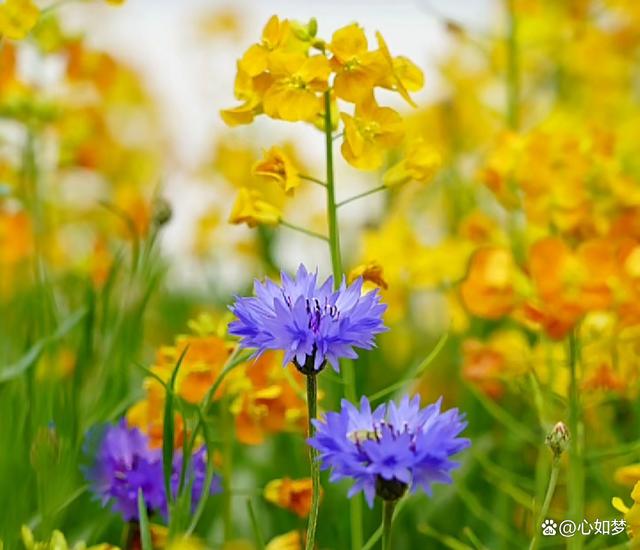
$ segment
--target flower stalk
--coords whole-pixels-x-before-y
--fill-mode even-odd
[[[308,445],[312,485],[312,501],[308,524],[305,549],[308,550],[313,550],[315,543],[315,536],[318,518],[320,493],[320,474],[318,458],[318,451],[313,447]],[[315,433],[315,428],[313,421],[317,416],[317,374],[312,372],[306,375],[307,386],[308,426],[308,434],[309,438],[314,437]]]
[[[324,122],[326,157],[326,180],[327,214],[329,234],[328,236],[333,276],[335,288],[339,287],[343,272],[340,244],[339,224],[337,212],[339,206],[335,198],[335,186],[333,156],[333,147],[334,137],[332,133],[331,106],[331,92],[327,90],[324,94]],[[350,499],[350,521],[352,550],[360,550],[363,544],[362,527],[362,499],[358,496]],[[356,401],[355,376],[352,362],[342,360],[341,367],[345,397],[351,401]]]
[[[534,533],[528,550],[536,550],[539,545],[539,537],[543,522],[547,517],[557,484],[559,474],[561,457],[567,448],[571,439],[569,431],[564,423],[558,422],[547,436],[545,442],[547,446],[551,451],[553,455],[552,466],[548,484],[543,503],[538,514],[536,523],[534,526]]]
[[[570,374],[569,401],[569,430],[572,435],[569,450],[568,509],[568,518],[580,523],[584,515],[584,476],[583,435],[581,415],[580,388],[579,390],[577,369],[578,363],[578,343],[575,329],[569,334],[568,349],[568,354]],[[568,540],[568,549],[577,550],[582,549],[584,540],[580,532]]]
[[[324,120],[326,155],[326,166],[327,212],[329,235],[329,244],[334,281],[334,285],[338,285],[343,273],[341,256],[339,226],[337,214],[337,206],[335,198],[333,155],[333,142],[331,112],[331,96],[329,91],[324,92],[324,106],[325,104]]]
[[[383,500],[383,514],[382,527],[383,531],[382,540],[382,550],[391,550],[392,546],[391,545],[392,523],[395,506],[397,501],[393,500]]]

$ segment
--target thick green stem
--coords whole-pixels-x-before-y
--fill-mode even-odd
[[[534,526],[534,533],[528,550],[537,550],[539,543],[539,538],[542,526],[542,522],[546,519],[555,490],[557,483],[560,467],[559,460],[554,457],[547,489],[543,503],[538,515],[536,524]]]
[[[391,534],[393,515],[395,506],[397,501],[385,500],[383,502],[383,517],[382,526],[383,530],[382,541],[382,550],[391,550]]]
[[[326,162],[327,212],[329,236],[329,243],[333,275],[335,285],[339,284],[343,274],[341,253],[340,246],[340,239],[335,196],[333,158],[333,143],[331,113],[331,102],[330,91],[324,93],[325,107],[325,134]]]
[[[578,344],[575,329],[569,336],[568,348],[570,376],[569,399],[569,429],[571,434],[568,487],[568,518],[577,523],[581,522],[584,516],[584,480],[583,433],[581,414],[581,408],[577,369],[578,363]],[[575,536],[568,539],[568,548],[575,550],[582,548],[584,540],[580,533],[576,532]]]
[[[328,90],[324,95],[325,108],[324,121],[326,157],[326,175],[328,235],[334,283],[336,287],[340,284],[343,274],[338,217],[337,212],[338,206],[335,199],[335,185],[333,159],[333,145],[334,137],[332,133],[331,108],[331,96]],[[350,512],[351,544],[352,550],[360,550],[363,544],[362,527],[362,498],[359,494],[350,499]],[[344,384],[344,396],[352,402],[356,401],[355,375],[352,362],[343,360],[341,364],[341,371]]]
[[[309,445],[309,451],[310,467],[312,483],[312,499],[311,508],[309,516],[305,548],[308,550],[313,550],[315,546],[315,536],[318,518],[320,490],[320,474],[317,450]],[[308,417],[308,434],[310,438],[314,436],[315,432],[315,428],[313,422],[317,415],[317,375],[313,373],[307,376],[307,395]]]

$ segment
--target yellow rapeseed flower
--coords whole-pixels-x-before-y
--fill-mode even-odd
[[[254,117],[262,111],[262,99],[266,90],[270,86],[272,81],[270,75],[265,72],[253,77],[239,67],[237,73],[234,86],[234,96],[243,103],[235,107],[221,110],[220,113],[221,117],[226,124],[231,127],[243,124],[249,124],[253,121]]]
[[[337,97],[353,103],[359,103],[370,96],[376,83],[385,76],[386,63],[378,51],[369,51],[367,39],[363,30],[358,24],[354,23],[338,30],[333,35],[332,40],[328,46],[333,55],[331,62],[332,69],[337,73],[334,82],[334,91]]]
[[[290,531],[288,533],[278,536],[273,539],[266,545],[265,550],[302,550],[302,538],[299,531]]]
[[[262,160],[258,161],[253,168],[253,174],[263,176],[274,180],[282,187],[284,191],[290,194],[300,185],[300,179],[298,171],[291,158],[279,147],[271,147],[265,154]]]
[[[318,94],[328,90],[328,80],[331,70],[328,59],[321,55],[307,57],[303,54],[278,51],[271,54],[269,58],[270,73],[273,81],[265,93],[263,98],[264,112],[272,118],[290,121],[311,121],[324,109],[322,97]]]
[[[421,70],[409,59],[403,56],[392,57],[388,47],[381,33],[377,32],[376,37],[378,41],[379,50],[386,65],[386,70],[382,71],[383,79],[378,84],[382,87],[396,91],[412,106],[416,106],[409,94],[409,91],[419,91],[424,85],[424,76]]]
[[[381,166],[387,151],[399,145],[404,135],[403,121],[396,111],[388,107],[379,107],[374,100],[370,99],[356,106],[355,115],[341,114],[345,129],[341,151],[346,161],[353,166],[362,170],[375,170]]]
[[[640,529],[640,481],[635,484],[630,496],[634,501],[631,508],[627,507],[623,500],[617,496],[612,499],[612,504],[615,509],[624,514],[624,518],[626,522],[628,532],[632,538],[636,537]]]
[[[269,59],[270,54],[285,44],[287,40],[293,38],[289,22],[286,20],[281,21],[276,15],[273,15],[266,24],[263,30],[261,42],[253,45],[245,52],[238,65],[241,70],[251,77],[256,76],[264,72],[268,69]]]
[[[264,196],[258,191],[254,189],[242,188],[239,191],[230,216],[229,222],[233,224],[240,224],[245,223],[250,227],[255,227],[260,224],[269,225],[277,225],[282,217],[282,213],[280,209],[265,200]]]
[[[393,187],[411,181],[417,181],[423,183],[429,183],[433,178],[442,164],[442,159],[440,154],[430,146],[421,141],[415,141],[408,148],[405,158],[391,168],[384,174],[383,179],[384,184],[389,187]]]
[[[40,11],[38,7],[34,4],[32,0],[7,0],[0,5],[0,35],[14,40],[20,40],[26,37],[36,24],[38,20]]]

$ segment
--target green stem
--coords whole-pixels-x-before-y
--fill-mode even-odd
[[[545,497],[542,506],[538,515],[537,523],[534,526],[534,534],[529,547],[529,550],[537,550],[539,543],[539,537],[542,523],[547,516],[557,483],[560,468],[560,464],[558,459],[554,457],[548,485]]]
[[[334,137],[332,133],[331,112],[331,100],[330,91],[324,93],[325,106],[324,121],[326,158],[327,216],[328,220],[329,244],[335,288],[340,284],[343,274],[339,228],[337,212],[337,204],[335,198],[335,185],[333,159],[333,145]],[[352,550],[360,550],[363,542],[362,529],[362,496],[356,495],[350,501],[350,521]],[[341,361],[341,369],[344,385],[344,394],[347,399],[352,402],[356,401],[355,374],[352,361]]]
[[[225,543],[229,542],[233,536],[232,505],[232,493],[231,489],[232,483],[233,459],[232,455],[233,451],[234,438],[231,426],[233,421],[229,411],[229,404],[225,398],[222,403],[222,423],[224,427],[223,438],[224,451],[223,474],[222,480],[223,486],[223,499],[224,503],[223,516],[223,530]]]
[[[312,482],[312,499],[311,508],[309,516],[305,548],[308,550],[313,550],[315,546],[315,537],[318,518],[320,494],[320,474],[317,449],[309,445],[309,453],[310,467]],[[310,438],[314,436],[315,432],[315,428],[313,422],[317,415],[317,379],[316,374],[310,374],[306,376],[307,382],[308,429],[308,434]]]
[[[356,195],[342,201],[336,204],[336,207],[339,208],[345,205],[360,199],[387,189],[386,185],[381,185],[377,187]]]
[[[324,93],[325,107],[325,136],[326,158],[327,210],[329,237],[329,243],[334,281],[335,286],[339,284],[343,274],[341,253],[340,246],[340,239],[335,196],[333,158],[333,142],[331,118],[331,102],[330,91]]]
[[[290,229],[306,235],[315,238],[325,241],[329,241],[327,237],[318,233],[288,222],[284,220],[280,220],[279,224]]]
[[[383,516],[382,527],[383,531],[382,540],[382,550],[391,550],[391,534],[393,515],[396,501],[386,500],[383,503]]]
[[[308,175],[298,174],[298,176],[300,179],[312,182],[323,187],[327,187],[327,183],[323,181]]]
[[[569,428],[571,435],[569,463],[568,494],[568,518],[578,523],[582,521],[584,514],[584,478],[583,435],[581,416],[581,407],[577,372],[578,358],[578,345],[575,328],[569,336],[568,349],[570,376],[569,399]],[[575,550],[582,548],[584,540],[580,532],[568,540],[568,548]]]

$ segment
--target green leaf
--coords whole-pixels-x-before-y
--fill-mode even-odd
[[[257,550],[264,550],[265,548],[264,538],[263,537],[260,528],[251,499],[247,499],[246,503],[248,512],[250,519],[252,528],[254,535]]]
[[[82,308],[72,314],[62,322],[56,331],[52,334],[37,341],[19,360],[0,371],[0,383],[8,382],[19,377],[31,367],[38,359],[48,345],[62,338],[80,322],[87,313],[86,308]]]
[[[173,500],[173,496],[171,490],[171,478],[175,436],[174,417],[174,390],[178,372],[180,367],[189,348],[186,346],[179,358],[173,370],[171,378],[165,396],[165,401],[163,425],[163,438],[162,449],[163,463],[164,481],[167,500],[170,510],[170,505]]]
[[[147,508],[143,494],[142,489],[138,489],[138,507],[141,544],[142,550],[153,550],[148,517],[147,512]]]
[[[418,378],[423,374],[426,369],[438,355],[448,340],[449,332],[445,332],[440,338],[430,353],[417,366],[412,369],[399,381],[389,386],[370,396],[370,401],[375,401],[390,394],[403,387],[409,382]]]

